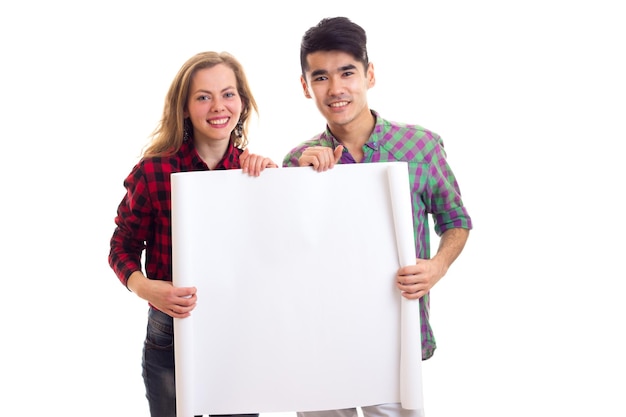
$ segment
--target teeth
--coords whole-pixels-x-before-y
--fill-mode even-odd
[[[344,101],[340,102],[332,103],[331,102],[330,107],[341,107],[347,105],[348,103],[347,101]]]
[[[209,124],[215,125],[219,125],[227,123],[228,119],[229,118],[225,118],[223,119],[219,119],[211,120],[210,119]]]

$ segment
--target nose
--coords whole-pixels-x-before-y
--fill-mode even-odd
[[[224,105],[223,101],[221,97],[216,97],[212,99],[210,111],[211,110],[213,112],[219,112],[223,110],[224,109]]]
[[[331,96],[338,96],[342,94],[343,89],[343,85],[340,79],[339,79],[335,77],[330,77],[329,80],[329,85],[328,94]]]

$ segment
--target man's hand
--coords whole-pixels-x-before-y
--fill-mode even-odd
[[[402,292],[402,296],[408,299],[418,299],[425,295],[447,272],[449,268],[459,255],[463,249],[469,235],[469,230],[461,228],[453,228],[445,231],[441,237],[437,254],[431,259],[416,259],[416,264],[403,267],[399,269],[396,278],[396,286]]]
[[[336,163],[340,160],[344,148],[343,144],[334,149],[327,147],[318,146],[306,148],[298,160],[300,167],[311,165],[316,171],[321,172],[333,168]]]
[[[432,287],[445,275],[447,268],[440,262],[434,259],[416,259],[416,264],[403,267],[399,269],[396,278],[396,286],[402,292],[402,296],[408,299],[419,299],[429,292]]]

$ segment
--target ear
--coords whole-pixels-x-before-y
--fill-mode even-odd
[[[368,88],[372,88],[375,84],[375,77],[374,66],[371,62],[368,64],[367,75]]]
[[[300,78],[301,83],[305,97],[310,99],[311,98],[312,98],[309,92],[308,86],[305,78],[301,75]]]

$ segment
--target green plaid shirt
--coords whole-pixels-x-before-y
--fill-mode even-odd
[[[447,230],[453,228],[472,228],[471,219],[462,201],[459,187],[456,179],[446,160],[446,154],[440,136],[420,126],[393,122],[381,118],[376,111],[371,111],[377,120],[373,131],[363,148],[364,156],[362,163],[404,161],[408,163],[412,200],[415,243],[417,257],[424,259],[430,258],[430,230],[428,213],[432,215],[435,231],[439,236]],[[422,348],[422,359],[429,359],[436,348],[436,342],[429,320],[430,294],[426,294],[420,301]],[[297,146],[286,155],[283,161],[285,167],[298,166],[298,159],[306,148],[314,146],[325,146],[334,148],[340,144],[327,127],[326,131]],[[345,147],[339,163],[343,164],[356,162]]]

